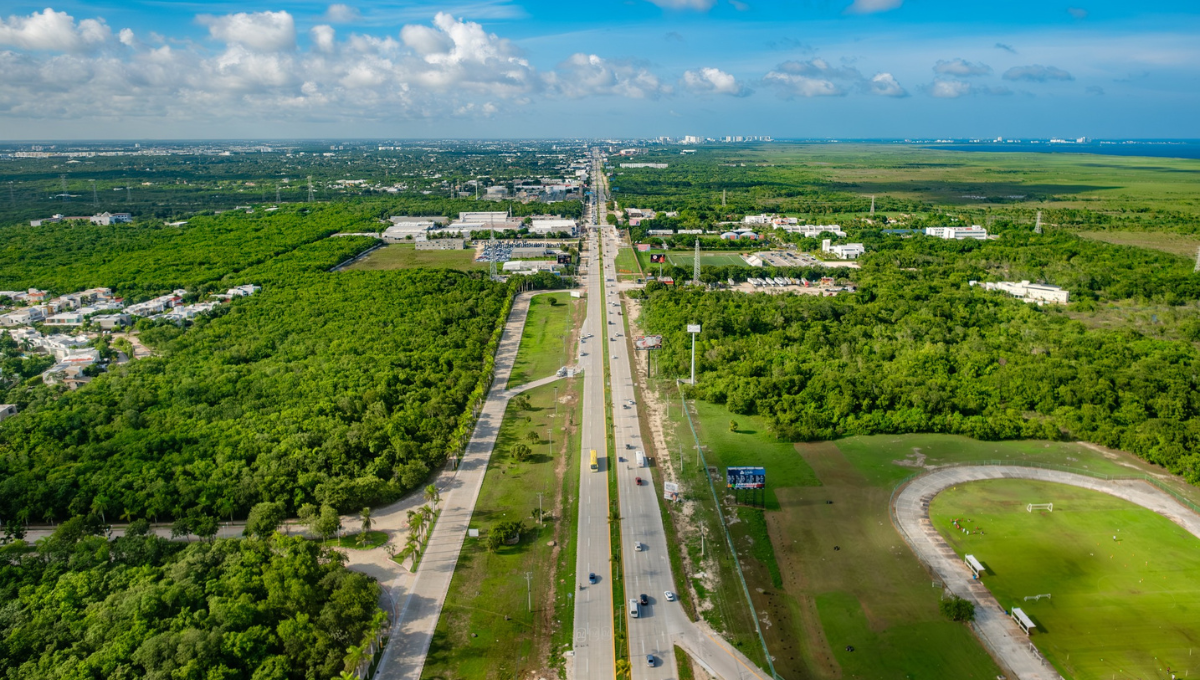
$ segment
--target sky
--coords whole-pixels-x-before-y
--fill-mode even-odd
[[[128,139],[599,138],[766,135],[778,138],[1200,138],[1200,1],[1068,0],[596,0],[588,4],[540,0],[466,0],[391,2],[63,0],[50,4],[5,0],[0,16],[0,140]]]

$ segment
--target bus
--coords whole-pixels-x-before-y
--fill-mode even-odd
[[[591,450],[590,455],[590,467],[592,471],[597,471],[599,470],[597,453],[596,450]]]

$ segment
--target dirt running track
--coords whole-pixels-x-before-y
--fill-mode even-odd
[[[1066,484],[1106,493],[1149,509],[1171,520],[1200,539],[1200,516],[1177,502],[1167,494],[1143,481],[1107,481],[1073,473],[1018,466],[955,466],[936,470],[913,479],[893,499],[893,522],[918,557],[954,594],[972,600],[976,606],[976,632],[1002,665],[1022,680],[1047,680],[1062,677],[1030,647],[1028,640],[981,582],[973,580],[971,573],[929,521],[930,500],[944,489],[968,482],[993,479],[1025,479]]]

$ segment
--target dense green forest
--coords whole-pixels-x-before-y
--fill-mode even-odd
[[[377,604],[379,586],[370,578],[346,569],[337,555],[301,538],[276,535],[269,539],[221,540],[185,545],[150,535],[145,521],[134,523],[125,536],[109,541],[78,517],[66,523],[30,552],[11,546],[0,553],[0,676],[14,680],[215,680],[280,680],[337,677],[358,656],[356,651],[384,621]]]
[[[307,502],[327,503],[346,510],[386,502],[419,484],[456,444],[470,399],[479,399],[490,364],[484,361],[512,291],[483,277],[446,270],[326,273],[325,268],[366,243],[365,239],[329,239],[238,274],[263,286],[259,294],[220,308],[222,313],[184,330],[165,324],[142,334],[162,355],[126,364],[78,391],[62,394],[40,385],[11,393],[24,412],[0,425],[0,515],[40,521],[92,512],[103,515],[160,518],[196,513],[224,517],[242,515],[260,500],[283,501],[291,511]]]
[[[981,243],[945,242],[933,239],[897,240],[863,259],[856,293],[826,297],[725,293],[658,287],[646,295],[646,329],[667,336],[662,363],[682,375],[687,372],[686,323],[703,324],[697,355],[700,398],[727,405],[735,413],[760,413],[782,438],[813,440],[861,434],[905,432],[953,432],[983,439],[1073,437],[1133,452],[1195,482],[1200,480],[1200,352],[1193,343],[1150,339],[1128,330],[1090,330],[1055,307],[1041,308],[966,285],[968,280],[989,272],[1049,279],[1088,299],[1139,296],[1174,304],[1198,298],[1200,283],[1182,258],[1082,241],[1068,235],[1043,236],[1006,232],[999,241]],[[1200,328],[1191,328],[1195,340],[1200,341]]]

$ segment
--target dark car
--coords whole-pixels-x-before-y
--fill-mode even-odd
[[[639,477],[635,477],[635,485],[636,485],[640,486],[642,483],[642,479]]]
[[[593,573],[589,573],[588,579],[590,584],[594,584],[597,583],[597,578],[595,574]]]
[[[639,603],[643,606],[648,606],[649,603],[647,595],[643,593],[639,595]]]

